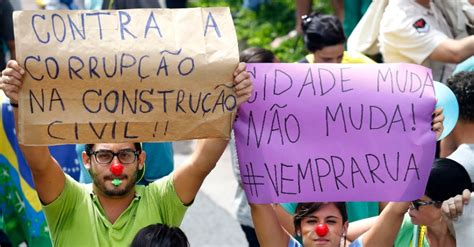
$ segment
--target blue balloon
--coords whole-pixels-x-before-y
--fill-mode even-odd
[[[454,73],[453,71],[453,75],[456,74],[460,72],[467,72],[474,71],[474,56],[471,56],[471,57],[467,59],[461,63],[459,63],[456,67]]]
[[[459,115],[459,106],[456,97],[449,87],[442,83],[434,81],[435,92],[437,100],[436,108],[441,107],[443,108],[443,113],[445,118],[443,122],[444,129],[439,139],[440,140],[446,137],[454,128],[458,119]]]

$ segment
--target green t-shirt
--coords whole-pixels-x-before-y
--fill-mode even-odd
[[[415,227],[412,223],[408,213],[406,213],[404,217],[403,222],[401,226],[398,234],[394,244],[394,247],[429,247],[429,243],[426,238],[424,234],[422,234],[421,238],[422,238],[421,242],[422,242],[421,246],[419,246],[419,242],[414,244],[413,243],[414,235],[414,231]]]
[[[54,246],[98,246],[102,247],[107,246],[129,246],[138,231],[142,228],[152,224],[161,223],[173,226],[179,226],[181,223],[187,208],[182,203],[174,190],[172,174],[154,182],[146,187],[138,185],[135,188],[136,192],[135,197],[129,206],[112,225],[107,218],[102,207],[99,202],[97,196],[93,193],[91,184],[85,185],[77,182],[67,175],[64,189],[59,197],[51,203],[43,207],[49,228],[52,241]]]

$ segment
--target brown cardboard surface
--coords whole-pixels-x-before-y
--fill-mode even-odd
[[[210,137],[229,138],[236,107],[236,99],[232,88],[233,72],[238,63],[238,44],[229,8],[190,8],[177,10],[165,9],[141,9],[110,11],[20,11],[14,13],[15,38],[18,63],[27,71],[24,80],[24,85],[20,93],[19,107],[19,142],[28,145],[49,145],[69,143],[168,141]]]

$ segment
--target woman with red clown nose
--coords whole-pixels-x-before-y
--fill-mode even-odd
[[[338,247],[342,246],[347,247],[361,247],[361,243],[358,239],[351,243],[347,240],[346,236],[349,223],[347,215],[346,206],[344,202],[329,202],[325,203],[300,203],[297,205],[293,219],[296,235],[302,239],[303,246],[281,227],[275,212],[270,204],[251,204],[252,216],[259,242],[261,246],[302,247],[300,246],[309,247]]]

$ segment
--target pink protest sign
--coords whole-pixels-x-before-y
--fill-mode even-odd
[[[431,130],[432,113],[435,105],[434,87],[430,70],[422,66],[407,64],[350,65],[346,64],[249,64],[247,68],[254,80],[254,93],[250,100],[239,108],[238,118],[234,125],[235,136],[242,180],[249,201],[255,203],[333,201],[404,201],[416,199],[423,195],[435,151],[435,134]]]

